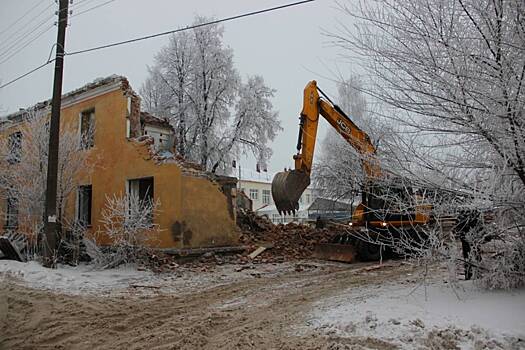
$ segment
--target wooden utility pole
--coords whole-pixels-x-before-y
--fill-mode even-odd
[[[44,223],[45,227],[45,231],[43,239],[43,248],[44,266],[49,267],[54,267],[57,236],[57,215],[56,208],[58,163],[60,120],[61,100],[62,90],[65,36],[68,18],[68,4],[69,0],[59,0],[58,23],[58,30],[56,48],[54,79],[52,102],[48,156],[47,179],[45,210]]]

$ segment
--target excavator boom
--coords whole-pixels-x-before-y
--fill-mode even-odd
[[[272,196],[279,213],[292,213],[299,209],[299,200],[305,189],[309,186],[318,125],[320,115],[324,117],[329,123],[333,127],[361,154],[364,170],[368,178],[380,177],[381,172],[375,157],[375,148],[367,134],[357,127],[339,107],[331,102],[327,96],[317,87],[316,81],[310,81],[304,89],[303,106],[300,116],[300,123],[297,152],[293,157],[295,162],[295,169],[277,173],[272,182]],[[319,92],[327,99],[325,100],[320,97]]]

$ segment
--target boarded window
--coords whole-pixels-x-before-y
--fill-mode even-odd
[[[88,149],[94,146],[94,135],[95,111],[96,110],[92,109],[87,111],[82,112],[80,118],[80,141],[81,149]]]
[[[87,185],[83,186],[78,186],[78,220],[81,225],[87,226],[91,226],[92,206],[92,185]]]
[[[11,164],[19,163],[21,161],[22,151],[22,133],[19,131],[9,135],[8,146],[8,150],[7,161]]]
[[[270,203],[270,199],[271,191],[269,190],[262,190],[262,200],[263,204],[268,204]]]
[[[6,228],[14,228],[18,227],[18,200],[15,198],[11,197],[7,199],[6,212],[6,219],[5,224]]]

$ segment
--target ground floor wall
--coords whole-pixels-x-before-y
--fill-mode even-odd
[[[105,233],[105,228],[101,221],[108,198],[125,196],[129,189],[129,180],[149,178],[153,180],[153,201],[159,203],[153,219],[154,229],[147,233],[150,237],[147,244],[156,248],[189,248],[237,245],[239,234],[235,222],[235,186],[224,186],[203,173],[196,175],[184,174],[179,163],[159,163],[154,161],[149,153],[148,145],[129,140],[121,149],[115,152],[104,152],[89,175],[79,176],[78,186],[91,186],[91,224],[88,228],[88,236],[96,239],[99,245],[112,245],[112,240]],[[72,223],[78,218],[79,204],[79,195],[77,190],[66,199],[65,220]],[[5,217],[1,217],[0,232],[4,231]],[[0,210],[4,213],[5,200],[0,200]],[[21,216],[20,228],[26,224]]]

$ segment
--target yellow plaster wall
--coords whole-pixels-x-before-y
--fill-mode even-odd
[[[181,239],[183,243],[189,242],[198,246],[214,246],[229,245],[238,240],[238,235],[235,229],[235,224],[228,209],[228,198],[225,196],[215,196],[218,185],[200,178],[183,176],[182,195],[182,215],[183,219],[182,226]],[[212,211],[214,215],[208,216],[201,213]],[[230,227],[230,230],[224,230],[224,227]]]
[[[76,104],[63,109],[61,113],[61,130],[65,129],[78,130],[80,113],[91,108],[95,108],[95,124],[94,147],[88,151],[95,168],[91,175],[79,174],[78,185],[92,184],[92,225],[90,234],[103,232],[103,228],[100,224],[101,211],[104,207],[106,195],[125,195],[127,180],[148,177],[154,177],[154,199],[161,202],[154,220],[161,230],[153,234],[159,236],[151,240],[157,248],[196,247],[230,245],[238,243],[238,234],[234,220],[228,209],[227,197],[221,192],[219,185],[206,178],[200,177],[183,176],[179,165],[174,163],[156,164],[150,157],[147,145],[126,138],[127,96],[119,89]],[[67,199],[66,216],[70,219],[74,219],[76,211],[76,192]],[[98,235],[101,244],[111,244],[103,235]]]

